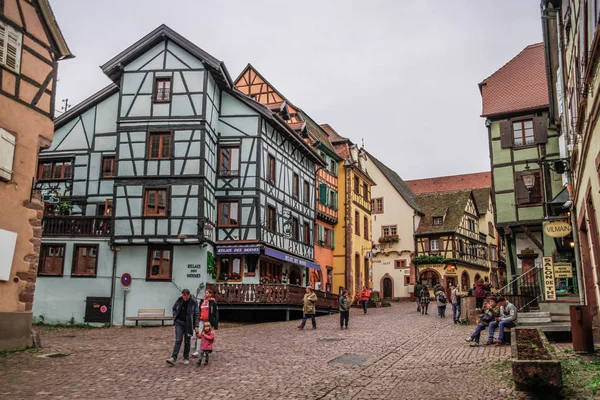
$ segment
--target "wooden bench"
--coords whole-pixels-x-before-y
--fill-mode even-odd
[[[163,326],[165,321],[170,321],[174,318],[165,315],[165,309],[139,309],[137,317],[126,317],[126,320],[131,321],[136,321],[136,325],[137,327],[140,321],[161,321]]]

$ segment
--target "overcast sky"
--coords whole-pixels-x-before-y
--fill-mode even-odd
[[[233,78],[250,62],[282,93],[319,123],[329,123],[341,134],[360,144],[363,138],[368,150],[406,179],[412,179],[490,170],[486,129],[481,116],[481,100],[477,84],[512,58],[527,45],[542,41],[539,0],[482,0],[320,1],[304,0],[300,2],[279,1],[129,0],[50,0],[57,20],[76,59],[60,62],[57,101],[57,110],[62,106],[61,100],[67,98],[71,104],[77,104],[110,82],[98,67],[161,24],[166,24],[215,57],[225,62]]]

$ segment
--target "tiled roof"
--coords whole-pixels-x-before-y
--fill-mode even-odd
[[[306,119],[310,119],[310,121],[307,120],[307,126],[308,130],[315,139],[319,141],[321,145],[327,148],[333,155],[337,154],[326,133],[317,125],[312,123],[314,121],[304,113],[301,115]]]
[[[480,216],[486,214],[489,205],[489,201],[491,193],[491,187],[484,188],[480,188],[472,190],[477,209]]]
[[[462,190],[449,192],[422,194],[416,196],[415,199],[417,204],[424,214],[421,218],[416,233],[418,235],[436,233],[455,232],[458,228],[467,205],[468,200],[471,195],[471,190]],[[439,225],[433,225],[433,216],[437,217],[444,216],[443,224]]]
[[[492,184],[491,179],[491,172],[479,172],[481,173],[476,173],[439,177],[405,181],[406,183],[415,194],[434,193],[466,189],[491,188]]]
[[[389,168],[387,166],[367,152],[367,156],[376,166],[381,172],[388,180],[396,190],[413,209],[419,212],[421,212],[414,198],[415,196],[411,189],[410,189],[397,173]]]
[[[321,124],[320,126],[329,136],[330,141],[335,144],[335,143],[340,142],[347,141],[348,139],[340,135],[328,124]]]
[[[305,123],[305,121],[302,121],[298,122],[287,122],[287,123],[290,127],[292,129],[295,131],[299,131],[304,127]]]
[[[349,160],[351,159],[350,150],[348,143],[344,142],[339,142],[335,143],[332,143],[333,146],[337,154],[345,160]]]
[[[479,84],[482,98],[482,116],[484,117],[543,108],[549,105],[544,48],[543,43],[529,45],[516,56],[493,74]]]

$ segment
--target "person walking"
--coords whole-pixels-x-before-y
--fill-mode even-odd
[[[306,323],[307,318],[311,317],[312,327],[313,329],[317,329],[315,316],[316,312],[316,303],[318,299],[311,286],[306,286],[306,292],[303,299],[303,316],[301,324],[297,328],[303,330]]]
[[[427,315],[428,313],[428,306],[430,302],[430,295],[428,287],[425,283],[422,288],[420,296],[421,306],[421,313]]]
[[[182,341],[184,342],[184,351],[183,349],[184,364],[189,364],[190,346],[190,341],[194,331],[198,332],[199,320],[198,303],[188,289],[183,289],[182,294],[177,300],[173,306],[172,310],[175,329],[175,337],[176,339],[171,358],[165,361],[169,364],[174,365],[178,357]]]
[[[339,297],[339,302],[340,324],[340,329],[344,328],[348,329],[349,314],[350,304],[348,298],[348,291],[345,289],[343,289]]]
[[[420,296],[423,286],[418,282],[417,282],[414,287],[414,293],[415,301],[417,304],[417,312],[421,312]]]
[[[198,339],[200,339],[201,344],[200,348],[202,352],[199,361],[195,364],[198,366],[202,365],[203,357],[205,360],[205,365],[208,365],[209,361],[209,356],[212,352],[215,335],[210,322],[205,322],[202,328],[202,331],[197,334]]]
[[[363,288],[360,294],[360,296],[363,308],[364,314],[368,313],[367,312],[368,304],[370,298],[371,292],[366,286],[363,286]]]
[[[443,287],[439,287],[439,290],[435,293],[437,308],[438,306],[438,316],[441,318],[445,318],[445,315],[447,303],[447,299],[444,293]]]
[[[199,307],[200,313],[199,312],[200,325],[203,326],[207,322],[209,322],[212,329],[217,330],[219,321],[219,314],[217,302],[214,298],[211,289],[206,289],[204,299],[200,303]],[[196,350],[191,356],[196,357],[200,354],[201,346],[201,341],[196,340]]]
[[[452,306],[453,320],[454,323],[457,324],[460,322],[461,310],[461,300],[463,296],[459,291],[458,287],[452,285],[450,286],[451,292],[451,298],[450,296]]]
[[[486,298],[487,294],[486,287],[484,283],[483,279],[479,279],[476,283],[475,286],[474,295],[476,299],[476,309],[477,309],[481,310],[483,306],[484,300]]]
[[[499,328],[498,339],[496,343],[497,346],[508,344],[504,342],[504,332],[505,328],[511,328],[516,326],[517,322],[517,308],[503,297],[498,298],[498,303],[500,307],[500,315],[493,321],[489,323],[488,345],[493,344],[494,332],[497,326]]]

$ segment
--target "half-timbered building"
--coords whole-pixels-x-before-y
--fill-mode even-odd
[[[0,200],[0,251],[3,255],[0,261],[0,350],[21,348],[31,345],[32,308],[40,248],[42,204],[36,196],[32,196],[32,183],[36,173],[38,151],[49,146],[53,138],[53,122],[58,61],[73,57],[57,24],[48,0],[0,0]]]
[[[276,293],[287,299],[288,284],[305,285],[312,269],[321,269],[314,261],[315,166],[324,164],[318,153],[303,141],[278,114],[236,90],[224,64],[163,24],[103,65],[101,70],[114,82],[61,117],[56,124],[56,141],[40,158],[38,189],[60,198],[61,204],[48,208],[43,227],[45,236],[42,247],[50,266],[39,275],[54,279],[41,279],[40,285],[48,300],[35,304],[35,314],[50,320],[105,321],[120,324],[143,308],[168,309],[184,286],[199,295],[209,286],[223,307],[235,308],[272,302],[264,297]],[[299,176],[306,186],[306,196],[299,200],[292,196],[294,176]],[[125,287],[118,280],[125,274],[131,277],[132,285]],[[106,305],[105,315],[94,313],[94,305]],[[292,227],[302,233],[294,236]]]

